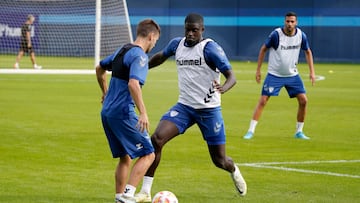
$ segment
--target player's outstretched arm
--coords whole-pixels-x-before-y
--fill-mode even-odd
[[[149,69],[153,68],[160,65],[161,64],[169,58],[165,56],[164,57],[163,51],[159,51],[161,52],[158,52],[150,58],[149,63]]]

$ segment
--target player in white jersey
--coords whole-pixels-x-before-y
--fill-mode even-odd
[[[163,50],[157,53],[150,59],[149,64],[150,68],[160,65],[171,56],[175,56],[178,73],[178,82],[180,92],[178,101],[168,112],[164,114],[151,138],[155,151],[155,161],[149,169],[144,177],[142,189],[136,196],[138,202],[147,202],[151,200],[151,188],[155,171],[160,161],[163,146],[170,140],[180,134],[183,134],[190,127],[196,123],[199,127],[203,136],[207,143],[211,158],[214,164],[218,167],[229,172],[240,195],[244,196],[246,193],[246,184],[241,174],[239,169],[230,157],[226,156],[225,147],[225,130],[224,121],[222,117],[220,95],[226,92],[235,85],[236,79],[231,66],[223,50],[217,43],[210,39],[204,39],[202,35],[204,29],[203,18],[201,15],[192,13],[187,16],[185,20],[185,37],[174,38]],[[225,81],[221,86],[220,79],[221,74],[225,76]]]
[[[297,66],[300,50],[301,48],[305,53],[306,60],[310,71],[309,77],[313,86],[315,82],[315,75],[312,52],[311,50],[305,33],[300,30],[297,26],[297,16],[295,12],[290,12],[285,15],[284,27],[275,29],[269,36],[259,51],[258,62],[256,74],[256,80],[258,84],[261,80],[261,66],[268,49],[269,51],[268,72],[262,88],[262,94],[255,109],[248,131],[245,135],[243,139],[252,139],[256,126],[263,110],[267,102],[271,96],[278,96],[281,88],[285,87],[290,98],[296,97],[298,101],[297,123],[296,126],[295,138],[304,139],[311,139],[303,133],[303,129],[306,112],[307,100],[305,88],[303,83],[298,73]]]

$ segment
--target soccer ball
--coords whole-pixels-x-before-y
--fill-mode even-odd
[[[157,193],[156,194],[153,198],[152,203],[178,203],[178,201],[177,197],[174,195],[175,194],[169,191],[161,191]]]

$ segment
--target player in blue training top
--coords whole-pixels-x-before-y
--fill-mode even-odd
[[[148,72],[148,57],[146,54],[155,46],[160,34],[160,27],[156,22],[150,19],[147,19],[140,22],[137,27],[137,35],[136,40],[132,43],[124,45],[113,54],[103,59],[96,68],[97,79],[102,92],[102,101],[103,105],[101,113],[102,123],[113,157],[116,158],[120,157],[115,173],[116,202],[127,203],[135,203],[134,194],[137,186],[154,159],[154,149],[148,134],[149,130],[149,122],[147,112],[142,97],[142,93],[141,86],[145,84],[145,80]],[[108,89],[107,87],[106,71],[113,71]],[[139,157],[133,166],[131,172],[129,171],[132,159]],[[135,105],[140,113],[138,117],[135,112]]]
[[[248,131],[245,135],[243,139],[252,139],[256,126],[263,110],[267,102],[271,96],[278,96],[282,87],[285,87],[290,98],[296,97],[298,101],[297,123],[296,128],[295,138],[304,139],[310,139],[303,132],[307,101],[306,93],[304,85],[298,73],[297,66],[300,50],[300,49],[304,50],[306,59],[310,72],[310,79],[313,86],[315,82],[315,75],[312,52],[311,50],[305,33],[300,30],[297,26],[297,16],[295,12],[290,12],[285,15],[284,27],[275,29],[262,46],[259,53],[256,75],[256,80],[259,84],[261,80],[261,66],[265,56],[265,53],[269,50],[268,72],[262,88],[262,94],[255,109]]]
[[[155,54],[149,61],[149,67],[152,68],[161,64],[171,56],[175,56],[178,73],[178,84],[180,92],[178,102],[165,113],[161,119],[151,139],[155,149],[155,161],[145,175],[141,192],[135,195],[137,202],[146,202],[151,200],[151,188],[155,171],[160,161],[163,146],[170,140],[180,134],[183,134],[192,125],[197,124],[201,131],[204,139],[207,143],[211,158],[213,162],[216,166],[230,172],[237,189],[241,195],[246,195],[246,184],[238,168],[230,157],[226,156],[225,147],[225,129],[224,122],[221,111],[221,103],[220,96],[231,88],[236,84],[236,79],[231,66],[223,50],[217,43],[210,39],[204,39],[202,35],[204,31],[203,17],[198,14],[190,13],[185,19],[185,37],[173,38],[163,50]],[[219,80],[222,73],[226,79],[222,86]]]

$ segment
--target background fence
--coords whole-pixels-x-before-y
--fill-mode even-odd
[[[157,51],[167,43],[172,37],[184,35],[183,25],[184,17],[190,12],[197,12],[203,14],[205,18],[205,36],[212,38],[222,45],[230,59],[249,60],[256,60],[260,46],[273,29],[283,25],[285,13],[289,11],[295,11],[298,15],[299,26],[307,35],[310,40],[310,44],[314,54],[315,62],[347,62],[356,63],[360,62],[360,53],[357,49],[360,45],[360,1],[356,0],[338,1],[340,0],[324,0],[290,1],[280,0],[276,1],[260,0],[249,1],[233,0],[204,0],[200,1],[186,0],[154,0],[150,2],[146,0],[138,0],[134,1],[128,1],[128,5],[130,18],[134,32],[136,23],[144,17],[152,17],[160,23],[162,28],[162,35],[157,47],[152,51]],[[300,59],[304,59],[303,53]]]
[[[153,18],[161,25],[162,35],[157,45],[150,54],[154,53],[166,45],[171,38],[184,35],[183,22],[186,15],[191,12],[197,12],[205,16],[205,37],[211,37],[222,46],[231,60],[256,60],[260,46],[275,27],[283,26],[285,13],[289,11],[295,11],[298,15],[299,26],[307,35],[310,41],[310,45],[313,51],[315,62],[337,62],[360,63],[360,53],[357,49],[360,45],[360,0],[341,1],[337,0],[309,0],[305,1],[301,0],[290,1],[280,0],[275,1],[261,0],[248,1],[234,0],[151,0],[127,0],[133,35],[135,35],[136,25],[139,21],[145,18]],[[92,57],[94,53],[94,16],[91,16],[95,7],[95,1],[81,6],[81,13],[87,18],[79,24],[70,23],[62,26],[60,30],[56,27],[59,21],[65,23],[64,19],[50,19],[42,13],[32,13],[36,16],[35,27],[41,26],[41,32],[37,33],[37,29],[35,29],[34,45],[38,55],[49,55],[54,54],[59,55]],[[19,41],[14,42],[12,46],[4,43],[11,32],[11,24],[2,23],[6,18],[10,18],[20,26],[27,14],[14,12],[21,6],[29,12],[33,12],[47,2],[31,4],[26,1],[14,8],[0,7],[0,54],[17,54]],[[72,5],[63,5],[60,1],[51,14],[56,14],[61,11],[72,9]],[[62,32],[61,37],[55,37],[50,32]],[[71,39],[65,47],[64,38]],[[303,52],[299,60],[304,60]]]

